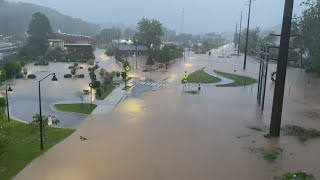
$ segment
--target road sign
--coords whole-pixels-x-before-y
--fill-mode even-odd
[[[130,71],[130,66],[127,65],[125,68],[125,69],[127,72]]]
[[[188,77],[188,75],[186,73],[184,76],[184,79],[187,79]]]

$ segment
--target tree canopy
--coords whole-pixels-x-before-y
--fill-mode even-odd
[[[160,63],[162,63],[166,66],[166,70],[167,70],[167,66],[170,62],[170,61],[174,60],[183,56],[183,49],[181,49],[174,45],[165,45],[162,49],[157,51],[156,54],[156,61]]]
[[[163,32],[162,25],[158,20],[154,19],[142,18],[138,23],[138,32],[136,35],[137,38],[139,42],[140,43],[148,48],[149,52],[151,50],[157,49],[160,46],[161,42],[161,41],[160,37],[164,34]]]
[[[46,52],[48,48],[48,39],[52,33],[52,30],[50,22],[48,18],[43,14],[39,12],[35,13],[34,13],[30,22],[29,27],[28,33],[30,36],[28,39],[27,45],[25,47],[23,51],[30,58],[34,58],[36,57],[45,55]]]
[[[307,8],[303,13],[301,17],[296,21],[298,30],[300,30],[302,36],[303,46],[304,50],[309,53],[307,53],[308,67],[308,71],[315,72],[317,72],[320,76],[320,15],[319,17],[320,11],[320,1],[318,0],[308,0],[304,3],[307,7]]]

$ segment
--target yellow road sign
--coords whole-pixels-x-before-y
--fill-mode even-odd
[[[188,77],[188,75],[186,73],[184,76],[184,79],[187,79]]]
[[[130,70],[130,66],[126,66],[126,68],[125,68],[127,72]]]

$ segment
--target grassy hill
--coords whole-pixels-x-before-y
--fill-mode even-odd
[[[29,23],[33,13],[38,12],[44,13],[48,17],[50,21],[54,31],[61,30],[62,32],[74,34],[92,35],[100,31],[100,26],[96,24],[92,23],[86,22],[78,18],[74,18],[61,13],[56,10],[41,6],[35,5],[30,3],[16,2],[11,2],[0,0],[0,34],[5,35],[10,35],[18,37],[23,37],[24,33],[27,31]]]

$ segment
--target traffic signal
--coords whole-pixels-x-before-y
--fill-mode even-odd
[[[127,76],[127,72],[121,72],[121,76],[124,80]]]

